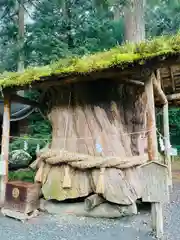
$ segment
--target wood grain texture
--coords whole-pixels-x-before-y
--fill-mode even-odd
[[[148,148],[149,160],[153,161],[154,160],[158,160],[158,147],[157,143],[156,124],[155,109],[154,100],[153,81],[153,75],[152,75],[146,80],[145,85],[145,90],[147,98],[147,127],[149,131],[148,134]]]
[[[164,165],[159,164],[155,162],[152,162],[141,166],[142,170],[141,174],[142,174],[143,191],[142,192],[142,200],[145,202],[156,202],[165,203],[169,202],[169,197],[168,178],[168,168]]]
[[[1,177],[0,181],[1,195],[0,193],[1,203],[4,203],[5,197],[5,192],[6,184],[8,180],[8,167],[9,149],[9,143],[10,125],[10,109],[11,105],[10,100],[10,96],[6,94],[4,94],[4,112],[3,117],[2,134],[1,153],[1,159],[3,166],[5,170],[3,176],[0,176]]]
[[[70,164],[70,171],[66,172],[66,164],[59,161],[62,156],[55,155],[47,156],[48,160],[46,163],[51,164],[51,168],[46,169],[43,165],[43,172],[48,171],[45,175],[42,190],[46,199],[52,199],[63,200],[69,198],[75,198],[83,196],[87,196],[91,193],[98,193],[97,186],[101,186],[101,191],[103,191],[103,196],[106,200],[120,204],[131,205],[141,194],[141,183],[135,167],[128,171],[123,171],[117,166],[111,166],[111,157],[113,165],[114,158],[119,157],[119,160],[128,159],[132,161],[129,167],[133,166],[136,157],[144,156],[145,152],[145,143],[143,148],[139,144],[139,138],[142,132],[146,130],[146,125],[145,121],[146,113],[146,96],[143,89],[138,86],[134,87],[104,80],[96,82],[83,82],[70,86],[51,88],[46,95],[49,109],[48,116],[52,124],[52,140],[50,148],[51,152],[62,150],[78,154],[84,154],[87,166],[85,166],[83,161],[74,162],[73,157],[69,158]],[[108,169],[104,169],[103,178],[100,173],[102,169],[100,169],[101,165],[94,165],[94,158],[99,157],[108,158]],[[38,170],[39,175],[36,179],[42,180],[42,171]],[[68,188],[64,188],[64,177],[68,183]]]

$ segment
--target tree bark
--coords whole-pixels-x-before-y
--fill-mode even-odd
[[[125,13],[125,40],[129,42],[132,42],[137,43],[144,40],[145,38],[145,25],[144,14],[145,0],[129,0],[125,8],[124,15]]]
[[[17,69],[19,72],[23,72],[24,70],[24,31],[25,33],[24,24],[24,0],[19,0],[18,3],[18,40],[17,42],[19,50],[18,64]]]
[[[68,47],[69,49],[73,48],[74,43],[73,45],[72,29],[72,4],[71,0],[66,0],[65,3],[65,14],[66,20],[67,36]]]
[[[145,40],[145,25],[144,16],[145,0],[128,0],[126,4],[124,12],[125,26],[125,40],[128,42],[137,43],[142,41]],[[137,120],[137,110],[141,112],[141,122],[143,122],[145,117],[142,110],[138,110],[143,108],[143,104],[144,106],[146,105],[146,101],[142,93],[140,94],[137,89],[133,92],[137,92],[135,100],[132,105],[132,114],[131,118],[132,118],[133,125],[129,123],[129,127],[132,126],[131,130],[129,131],[134,132],[139,132],[140,129],[142,129],[142,126],[139,128]],[[142,151],[141,150],[137,148],[138,141],[140,138],[140,134],[132,134],[131,139],[131,147],[134,155],[139,154],[137,153]],[[125,84],[124,88],[127,93],[129,93],[128,88]],[[143,144],[145,149],[146,142],[145,144],[146,139],[145,138]]]
[[[1,153],[1,162],[0,160],[1,167],[0,186],[0,203],[3,204],[5,199],[6,184],[8,181],[8,167],[9,149],[9,142],[10,124],[10,109],[11,105],[10,100],[10,96],[6,94],[5,93],[4,100],[4,112],[3,117],[2,134]]]

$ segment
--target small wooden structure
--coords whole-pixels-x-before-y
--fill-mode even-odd
[[[115,48],[106,52],[84,57],[80,59],[72,59],[42,68],[28,69],[23,73],[4,75],[0,84],[4,92],[4,112],[2,144],[2,160],[7,169],[1,181],[1,196],[3,201],[5,192],[5,185],[8,180],[8,152],[10,121],[10,101],[14,99],[21,103],[41,107],[41,103],[34,102],[26,98],[17,95],[15,91],[28,88],[42,90],[42,101],[47,103],[48,110],[47,114],[52,124],[52,141],[48,150],[39,155],[34,165],[37,169],[36,181],[41,182],[43,194],[49,199],[55,198],[59,200],[87,196],[91,193],[103,195],[104,199],[117,204],[131,205],[138,198],[148,199],[142,194],[143,182],[139,176],[138,167],[143,165],[144,174],[148,175],[149,179],[146,183],[146,190],[151,189],[153,198],[148,198],[152,202],[153,229],[155,228],[157,237],[161,237],[163,233],[162,224],[162,202],[159,195],[163,193],[156,190],[163,181],[164,198],[168,196],[165,176],[168,175],[168,185],[172,185],[171,168],[169,149],[169,127],[168,108],[169,104],[178,104],[180,90],[172,70],[175,66],[180,65],[180,38],[178,34],[166,40],[166,44],[162,45],[163,38],[157,39],[136,45],[132,45],[129,51],[129,45]],[[158,161],[158,151],[155,106],[162,108],[165,146],[165,167],[156,163],[145,165],[148,161]],[[153,185],[152,178],[159,170],[160,174],[156,180],[156,189]],[[55,191],[55,186],[59,186],[59,192]],[[152,172],[156,165],[157,171]],[[169,75],[165,74],[168,70]]]
[[[142,179],[143,183],[142,200],[144,202],[148,202],[152,203],[152,227],[156,232],[157,237],[159,237],[163,236],[163,220],[162,215],[163,217],[162,208],[162,204],[167,203],[169,202],[169,198],[168,175],[168,169],[166,165],[161,164],[158,162],[151,161],[141,166],[142,170]]]
[[[22,213],[28,214],[34,211],[35,210],[39,209],[39,203],[40,189],[40,185],[36,183],[33,184],[33,183],[18,181],[11,181],[13,182],[8,182],[6,186],[6,191],[5,202],[4,207],[9,209],[18,211]]]
[[[19,181],[11,181],[13,182],[8,182],[6,185],[6,190],[4,206],[3,205],[2,213],[7,216],[13,217],[22,220],[26,220],[36,215],[37,211],[38,210],[40,206],[40,202],[39,198],[40,194],[40,185],[36,183],[32,183]]]

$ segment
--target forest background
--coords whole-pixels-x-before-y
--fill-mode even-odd
[[[145,30],[145,35],[147,39],[163,35],[171,35],[177,33],[180,28],[180,0],[174,0],[141,0],[0,0],[0,73],[7,71],[22,71],[27,67],[45,65],[60,59],[79,55],[83,55],[97,52],[107,50],[112,47],[122,44],[126,39],[125,31],[133,31],[131,24],[127,27],[126,8],[129,1],[137,7],[136,15],[140,15],[143,7]],[[34,156],[37,146],[42,147],[49,141],[51,132],[51,127],[48,120],[44,119],[40,113],[33,113],[28,119],[28,134],[27,138],[28,146],[28,152]],[[180,108],[170,108],[170,121],[171,143],[174,147],[180,148]],[[18,149],[24,147],[24,140],[20,139],[16,139],[11,144],[11,149]],[[38,94],[29,93],[30,98],[37,98]],[[137,8],[140,3],[141,8]],[[161,112],[156,115],[160,116]]]

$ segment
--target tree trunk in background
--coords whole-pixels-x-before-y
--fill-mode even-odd
[[[138,43],[144,40],[145,40],[145,22],[144,18],[145,10],[145,0],[127,0],[124,13],[125,23],[125,41],[133,43]],[[146,98],[144,95],[144,99],[141,99],[139,93],[138,89],[134,88],[133,92],[136,96],[135,99],[136,99],[132,104],[132,114],[131,118],[128,119],[129,132],[133,132],[131,133],[142,131],[142,123],[145,122],[145,114],[142,114],[141,110],[144,104],[146,104]],[[140,134],[132,134],[131,137],[131,145],[132,153],[135,155],[143,153],[146,147],[147,147],[146,140],[141,138],[143,134],[139,133]],[[129,87],[125,85],[124,88],[126,88],[127,95],[128,97],[129,91]],[[137,117],[137,112],[141,112],[141,118],[140,116],[138,121]],[[144,129],[146,129],[145,123],[144,125]]]
[[[17,0],[18,18],[18,23],[17,21],[18,29],[18,39],[17,37],[18,54],[17,71],[19,72],[23,72],[24,70],[24,37],[25,29],[24,24],[25,26],[24,19],[24,0]],[[24,96],[24,91],[18,91],[18,95]]]
[[[124,11],[125,17],[125,40],[129,42],[132,42],[137,43],[144,40],[145,38],[145,22],[144,18],[145,10],[144,12],[145,6],[145,0],[128,0],[127,6],[125,8],[125,13]]]
[[[73,5],[71,1],[72,0],[66,0],[65,3],[65,15],[66,19],[67,35],[67,39],[68,47],[69,49],[73,48],[74,44],[73,45],[72,29],[72,6],[73,8],[72,4]]]
[[[19,55],[18,58],[18,62],[17,71],[19,72],[23,72],[24,70],[24,29],[25,31],[24,26],[24,0],[19,0],[18,3],[18,38],[17,43],[19,52],[18,55]]]

